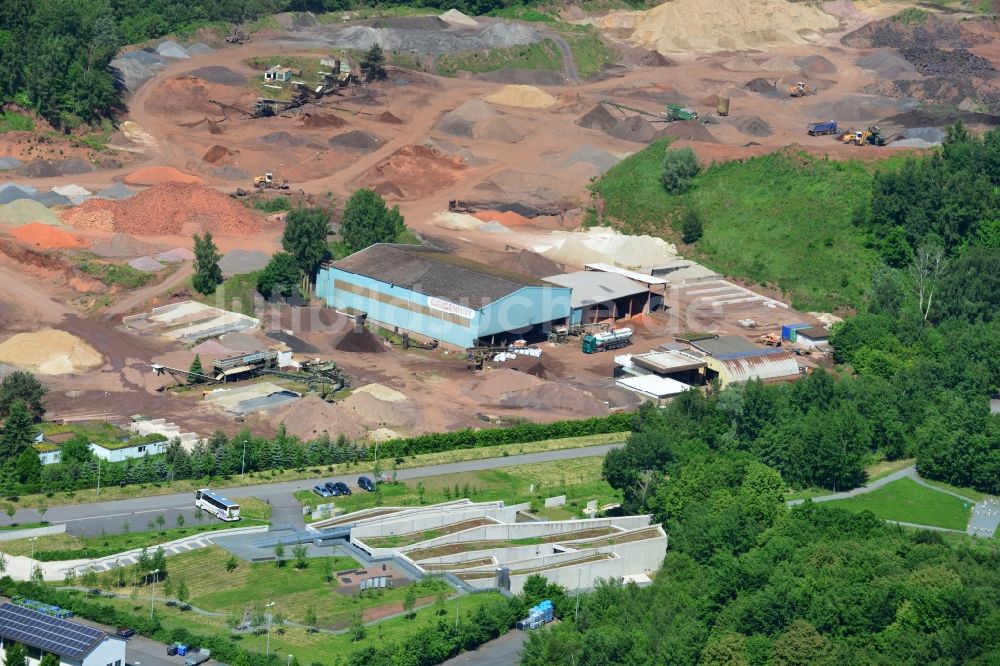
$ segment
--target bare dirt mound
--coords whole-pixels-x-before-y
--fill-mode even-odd
[[[245,76],[225,67],[219,66],[207,66],[189,72],[190,76],[196,77],[211,83],[231,86],[241,86],[246,84],[247,80]]]
[[[200,184],[204,181],[200,177],[182,172],[172,167],[164,166],[157,166],[140,169],[126,176],[123,180],[126,184],[135,185],[145,185],[154,186],[169,183]]]
[[[818,117],[834,118],[845,122],[877,120],[916,108],[919,104],[912,100],[906,101],[883,96],[854,94],[845,96],[833,101],[821,101],[811,105],[810,110]]]
[[[619,122],[619,118],[612,114],[608,108],[603,104],[598,104],[583,116],[576,121],[576,124],[582,127],[590,129],[598,129],[604,131],[609,131],[615,127]]]
[[[478,123],[473,127],[473,138],[489,141],[496,141],[506,143],[517,143],[525,137],[527,132],[525,125],[504,117],[493,117]]]
[[[215,83],[195,76],[177,76],[167,78],[157,84],[155,97],[150,101],[150,110],[162,115],[183,114],[219,114],[219,108],[208,100],[215,99],[239,107],[247,107],[254,101],[255,95],[250,89],[234,91],[232,84]]]
[[[768,123],[758,116],[744,116],[742,117],[734,117],[730,118],[730,123],[738,129],[741,133],[757,137],[764,137],[774,135],[774,130]]]
[[[758,93],[770,96],[784,96],[778,89],[775,81],[772,81],[765,78],[756,78],[743,85],[748,90]]]
[[[800,65],[786,56],[780,54],[764,61],[760,65],[760,70],[766,71],[789,72],[794,72],[800,70]]]
[[[350,440],[362,439],[366,434],[366,429],[353,418],[350,410],[341,405],[328,403],[316,395],[310,395],[295,401],[274,413],[274,421],[285,424],[289,434],[305,440],[313,440],[325,433],[335,440],[342,433]]]
[[[99,256],[107,258],[128,258],[153,254],[160,252],[161,246],[144,242],[126,234],[119,233],[106,240],[95,243],[91,246],[90,251]]]
[[[757,72],[762,69],[761,65],[752,59],[746,53],[742,53],[728,59],[722,63],[721,67],[729,71],[738,72]]]
[[[91,200],[64,214],[63,219],[71,225],[83,228],[146,235],[164,235],[207,231],[238,234],[257,233],[261,227],[260,219],[229,197],[215,190],[194,185],[178,183],[169,183],[153,187],[124,201]]]
[[[967,29],[958,23],[940,17],[932,13],[927,13],[918,21],[899,20],[898,15],[870,23],[844,36],[841,41],[844,45],[860,48],[904,48],[920,45],[929,48],[953,49],[958,48],[970,48],[986,42],[988,39]]]
[[[494,263],[498,267],[519,274],[540,278],[548,277],[564,272],[564,267],[560,264],[529,250],[523,249],[515,253],[506,253],[504,258]]]
[[[45,375],[56,375],[83,372],[104,365],[104,359],[93,347],[83,340],[66,332],[49,328],[45,328],[29,333],[19,333],[0,344],[0,362],[30,369]]]
[[[808,76],[818,76],[826,74],[834,74],[838,71],[835,65],[831,61],[824,57],[819,55],[813,55],[798,59],[795,61],[804,73]]]
[[[639,15],[628,41],[664,54],[694,51],[737,51],[779,44],[806,44],[819,38],[820,33],[838,28],[839,20],[811,5],[780,0],[671,0]]]
[[[95,171],[94,165],[87,160],[79,157],[73,157],[66,159],[59,160],[51,159],[35,159],[19,167],[18,173],[24,176],[35,178],[42,178],[87,173]]]
[[[550,411],[555,411],[590,417],[608,414],[608,406],[589,393],[561,383],[543,381],[539,385],[529,388],[504,394],[499,401],[500,406],[516,408],[526,408]]]
[[[22,198],[0,205],[0,225],[20,225],[35,222],[51,225],[60,225],[59,218],[42,204],[32,199]]]
[[[461,158],[444,154],[430,148],[418,145],[410,145],[401,148],[391,155],[383,159],[358,179],[362,185],[378,187],[383,184],[402,193],[402,198],[417,198],[430,195],[457,182],[460,172],[467,167]]]
[[[224,133],[224,130],[220,124],[212,120],[206,116],[199,120],[188,123],[177,123],[181,126],[190,129],[205,129],[209,134],[216,135],[220,135]]]
[[[654,125],[641,116],[638,115],[621,119],[608,133],[618,138],[628,141],[639,143],[649,143],[657,137],[658,131]]]
[[[376,335],[366,328],[351,326],[344,330],[339,340],[334,344],[334,348],[339,351],[351,353],[382,353],[386,351],[386,347],[383,343]]]
[[[472,138],[476,124],[488,119],[497,117],[501,114],[480,98],[467,101],[455,109],[445,114],[437,124],[437,129],[452,135]]]
[[[486,378],[474,386],[470,392],[473,397],[489,405],[499,405],[501,400],[508,394],[536,387],[544,383],[541,379],[526,373],[506,368],[502,368],[487,373]]]
[[[339,404],[345,412],[358,422],[369,428],[393,427],[412,428],[417,422],[418,416],[416,407],[412,401],[396,402],[381,400],[373,394],[364,392],[355,392]]]
[[[882,49],[857,61],[859,67],[875,72],[880,79],[893,81],[919,78],[916,68],[909,62],[890,49]]]
[[[506,85],[499,91],[483,98],[490,103],[506,106],[537,109],[548,108],[555,105],[557,101],[555,97],[531,85]]]
[[[404,124],[404,121],[395,115],[388,111],[384,111],[373,118],[375,121],[384,123],[389,124]]]
[[[303,114],[299,119],[299,123],[303,128],[314,129],[337,128],[347,125],[347,121],[340,117],[335,115],[319,114]]]
[[[228,160],[236,158],[240,154],[240,150],[231,150],[222,145],[216,144],[211,147],[203,156],[203,161],[214,164],[220,164]]]
[[[384,145],[384,140],[377,136],[369,132],[358,130],[348,132],[337,135],[329,139],[328,143],[332,147],[347,151],[365,154],[376,151]]]
[[[58,249],[69,249],[87,247],[86,241],[77,236],[52,226],[36,222],[32,222],[12,230],[10,235],[23,243],[32,247],[45,250]]]
[[[708,129],[705,125],[696,120],[694,121],[682,121],[669,123],[666,128],[660,131],[658,136],[671,136],[681,139],[691,141],[713,143],[719,143],[719,141]]]
[[[648,101],[662,104],[673,103],[687,104],[691,99],[672,86],[661,84],[649,84],[651,85],[627,86],[620,86],[610,91],[610,95]]]
[[[68,286],[81,293],[102,293],[107,291],[107,286],[103,283],[86,274],[58,254],[48,251],[37,250],[9,239],[0,237],[0,252],[21,265],[21,269],[33,275],[44,278],[51,284]]]
[[[894,97],[912,97],[925,102],[953,105],[965,110],[985,105],[992,112],[1000,111],[1000,73],[990,60],[973,53],[969,49],[989,41],[987,36],[973,32],[949,18],[927,13],[921,20],[904,21],[894,17],[869,24],[843,38],[845,44],[867,48],[896,49],[900,55],[923,79],[904,71],[902,79],[880,80],[865,90],[869,92]],[[890,62],[885,66],[890,73],[899,68],[899,64]],[[868,58],[877,59],[877,53]]]

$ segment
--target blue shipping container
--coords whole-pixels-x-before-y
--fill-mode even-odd
[[[794,324],[782,325],[781,336],[783,340],[795,341],[795,331],[807,328],[811,328],[809,324],[803,324]]]

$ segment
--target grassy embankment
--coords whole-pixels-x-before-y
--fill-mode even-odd
[[[519,466],[498,470],[488,470],[427,477],[414,481],[380,484],[377,493],[356,492],[350,496],[323,499],[310,491],[300,491],[294,494],[302,504],[314,507],[318,504],[333,502],[337,509],[349,512],[381,505],[392,506],[410,506],[435,503],[466,497],[476,501],[502,500],[509,504],[531,502],[536,513],[548,519],[556,520],[582,516],[588,500],[597,500],[599,506],[621,501],[620,492],[613,489],[601,477],[603,458],[592,457]],[[562,507],[543,508],[544,497],[567,495],[567,504]]]
[[[171,557],[168,561],[168,574],[175,584],[182,579],[190,592],[189,604],[215,614],[205,616],[156,603],[156,613],[166,629],[183,628],[200,635],[215,635],[235,639],[245,649],[261,652],[265,650],[266,635],[233,634],[226,625],[227,616],[235,612],[242,617],[244,607],[275,602],[271,612],[292,622],[304,623],[307,608],[315,610],[319,632],[310,632],[303,628],[290,626],[271,627],[270,650],[279,654],[292,654],[302,663],[328,663],[331,655],[341,655],[389,640],[396,640],[419,629],[436,624],[442,617],[467,619],[482,605],[496,602],[499,595],[479,594],[450,599],[439,606],[436,601],[438,594],[452,595],[455,591],[434,578],[417,583],[417,610],[413,618],[399,617],[384,620],[368,628],[364,639],[355,642],[349,633],[328,633],[348,627],[352,617],[360,611],[366,622],[400,612],[406,587],[386,588],[364,598],[339,593],[337,575],[329,582],[325,574],[327,567],[334,572],[358,568],[357,561],[341,557],[309,559],[306,569],[298,569],[289,561],[279,568],[275,562],[250,563],[238,561],[232,571],[227,567],[228,553],[215,546]],[[137,614],[149,612],[148,594],[140,588],[136,597],[107,600],[116,607]],[[131,588],[111,588],[117,594],[128,594]],[[163,592],[161,585],[156,598]]]
[[[703,238],[692,247],[680,248],[682,253],[725,275],[776,288],[789,295],[796,309],[829,311],[859,305],[877,259],[874,251],[865,246],[863,232],[852,224],[853,210],[869,198],[874,165],[856,160],[829,160],[788,149],[764,156],[710,165],[696,180],[694,189],[686,195],[669,196],[660,185],[660,172],[667,141],[658,141],[615,166],[595,186],[605,205],[603,221],[631,233],[650,233],[680,244],[680,216],[688,205],[700,213],[704,223]]]
[[[610,444],[624,441],[629,433],[610,433],[603,434],[547,440],[518,444],[464,449],[410,456],[397,465],[399,469],[427,466],[524,454]],[[62,493],[42,494],[21,496],[16,504],[20,508],[36,507],[43,503],[49,506],[77,504],[180,493],[191,493],[205,486],[204,479],[145,484],[105,487],[98,496],[93,488]],[[256,474],[250,472],[244,479],[236,475],[224,479],[218,478],[211,481],[212,489],[222,489],[248,485],[274,483],[318,478],[322,475],[349,475],[370,473],[371,462],[360,463],[347,463],[315,468],[273,471]]]
[[[857,512],[869,510],[882,519],[932,526],[964,531],[968,523],[970,508],[966,502],[951,495],[933,490],[919,484],[908,478],[903,478],[888,484],[874,491],[848,499],[834,501],[829,504]]]

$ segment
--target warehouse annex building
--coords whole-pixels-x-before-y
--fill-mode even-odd
[[[43,655],[48,653],[58,655],[61,666],[124,666],[126,657],[126,641],[95,628],[55,617],[11,603],[0,604],[0,658],[6,659],[6,649],[15,642],[27,646],[28,666],[38,666]]]
[[[367,314],[368,318],[384,325],[460,347],[507,343],[520,338],[532,341],[546,338],[551,326],[565,324],[571,313],[571,290],[530,277],[516,274],[425,247],[395,244],[376,244],[341,260],[324,264],[317,277],[316,293],[329,306],[344,311]]]
[[[651,293],[649,287],[619,273],[590,270],[548,276],[544,281],[559,286],[566,287],[572,290],[571,306],[572,312],[570,325],[613,322],[650,312]]]

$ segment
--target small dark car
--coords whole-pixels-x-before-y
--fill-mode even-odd
[[[352,492],[345,482],[336,482],[335,487],[339,490],[341,495],[351,495]]]
[[[176,645],[171,645],[170,647],[169,645],[167,652],[168,656],[176,656],[178,651]]]
[[[375,484],[370,478],[365,476],[361,476],[358,480],[358,486],[364,490],[368,492],[375,492]]]
[[[329,492],[331,496],[338,496],[342,494],[338,488],[336,483],[332,481],[328,481],[325,485],[326,490]]]
[[[135,630],[131,628],[125,627],[119,627],[117,630],[117,636],[128,639],[135,635]]]

